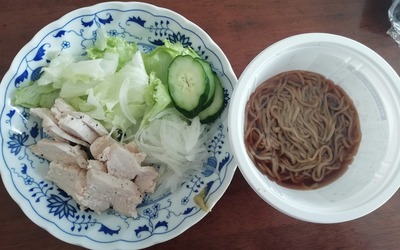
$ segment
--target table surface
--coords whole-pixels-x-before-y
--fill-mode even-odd
[[[259,52],[276,41],[292,35],[308,32],[323,32],[339,34],[356,40],[373,49],[392,65],[395,70],[400,74],[400,48],[386,32],[391,27],[387,16],[392,0],[295,0],[253,0],[249,1],[235,0],[153,0],[153,4],[171,9],[181,14],[204,29],[222,49],[229,59],[238,78],[246,66]],[[261,200],[249,186],[238,169],[226,193],[205,218],[174,239],[152,247],[152,249],[269,249],[289,249],[398,249],[400,245],[400,192],[396,193],[390,200],[377,210],[359,219],[344,223],[326,225],[303,222],[289,217],[279,212]],[[3,0],[0,9],[0,77],[4,76],[12,60],[17,53],[42,27],[74,9],[94,4],[101,1],[57,0],[50,1],[44,0]],[[0,212],[0,249],[28,249],[39,245],[41,249],[81,249],[59,240],[29,220],[1,185],[0,190],[1,207]]]

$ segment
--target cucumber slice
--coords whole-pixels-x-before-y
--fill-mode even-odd
[[[168,69],[168,86],[171,97],[177,110],[187,117],[192,118],[198,115],[203,109],[204,104],[208,98],[210,88],[209,79],[207,76],[201,63],[194,58],[188,55],[177,56],[171,63]]]
[[[222,85],[218,77],[214,74],[215,90],[215,92],[212,103],[205,109],[201,112],[199,114],[200,121],[203,123],[211,123],[215,121],[220,115],[223,111],[224,109],[224,93]]]
[[[213,72],[209,63],[205,61],[200,58],[196,58],[196,60],[197,60],[201,63],[206,74],[209,79],[210,88],[208,96],[206,101],[203,106],[203,109],[207,108],[213,101],[213,99],[215,91],[214,72]]]

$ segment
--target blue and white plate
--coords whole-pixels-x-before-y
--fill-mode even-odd
[[[89,211],[81,211],[74,200],[52,183],[43,179],[48,169],[48,163],[30,153],[29,147],[45,136],[38,120],[30,116],[28,109],[12,106],[11,100],[17,88],[39,77],[41,68],[49,63],[49,59],[56,52],[63,51],[76,54],[81,54],[96,41],[96,30],[103,27],[109,35],[123,37],[128,40],[137,42],[143,51],[150,51],[161,44],[166,37],[172,42],[178,42],[191,47],[210,63],[220,78],[224,88],[225,104],[229,105],[230,97],[237,80],[228,60],[222,51],[202,29],[175,12],[147,4],[135,2],[109,2],[75,10],[43,28],[16,56],[0,85],[0,114],[1,152],[0,167],[2,180],[10,195],[20,206],[26,215],[35,223],[63,241],[89,248],[102,249],[125,249],[142,248],[166,241],[180,234],[203,218],[207,213],[199,208],[193,200],[194,196],[205,188],[205,202],[211,209],[221,197],[231,181],[236,168],[236,164],[229,145],[226,119],[227,107],[221,119],[215,124],[218,128],[208,143],[209,156],[205,170],[193,175],[191,180],[186,182],[179,191],[156,197],[148,196],[138,208],[138,217],[134,219],[109,211],[100,215]]]

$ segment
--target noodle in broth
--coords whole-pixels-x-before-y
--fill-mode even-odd
[[[290,188],[301,189],[314,189],[324,186],[338,178],[348,168],[357,152],[361,139],[360,123],[357,112],[351,99],[340,87],[321,75],[313,72],[296,70],[284,72],[273,77],[258,86],[247,102],[246,111],[245,131],[244,136],[246,148],[249,156],[260,171],[279,184]]]

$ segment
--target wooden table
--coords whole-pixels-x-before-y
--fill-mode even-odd
[[[171,9],[181,14],[204,29],[222,49],[230,60],[235,73],[239,77],[246,66],[261,50],[275,42],[291,35],[307,32],[327,32],[346,36],[365,44],[381,55],[400,73],[400,48],[386,32],[390,26],[387,13],[392,0],[295,0],[253,0],[249,1],[235,0],[176,0],[172,1],[153,0],[153,4]],[[337,249],[400,249],[400,194],[398,191],[384,206],[364,217],[350,222],[328,225],[307,223],[289,217],[279,212],[261,200],[249,186],[238,169],[228,190],[209,215],[179,236],[167,242],[155,246],[151,249]],[[4,75],[17,52],[46,24],[77,8],[94,4],[101,1],[88,0],[84,1],[74,0],[31,0],[2,0],[0,7],[0,77]],[[67,244],[57,239],[33,223],[27,218],[1,185],[0,192],[0,249],[79,249],[79,247]]]

